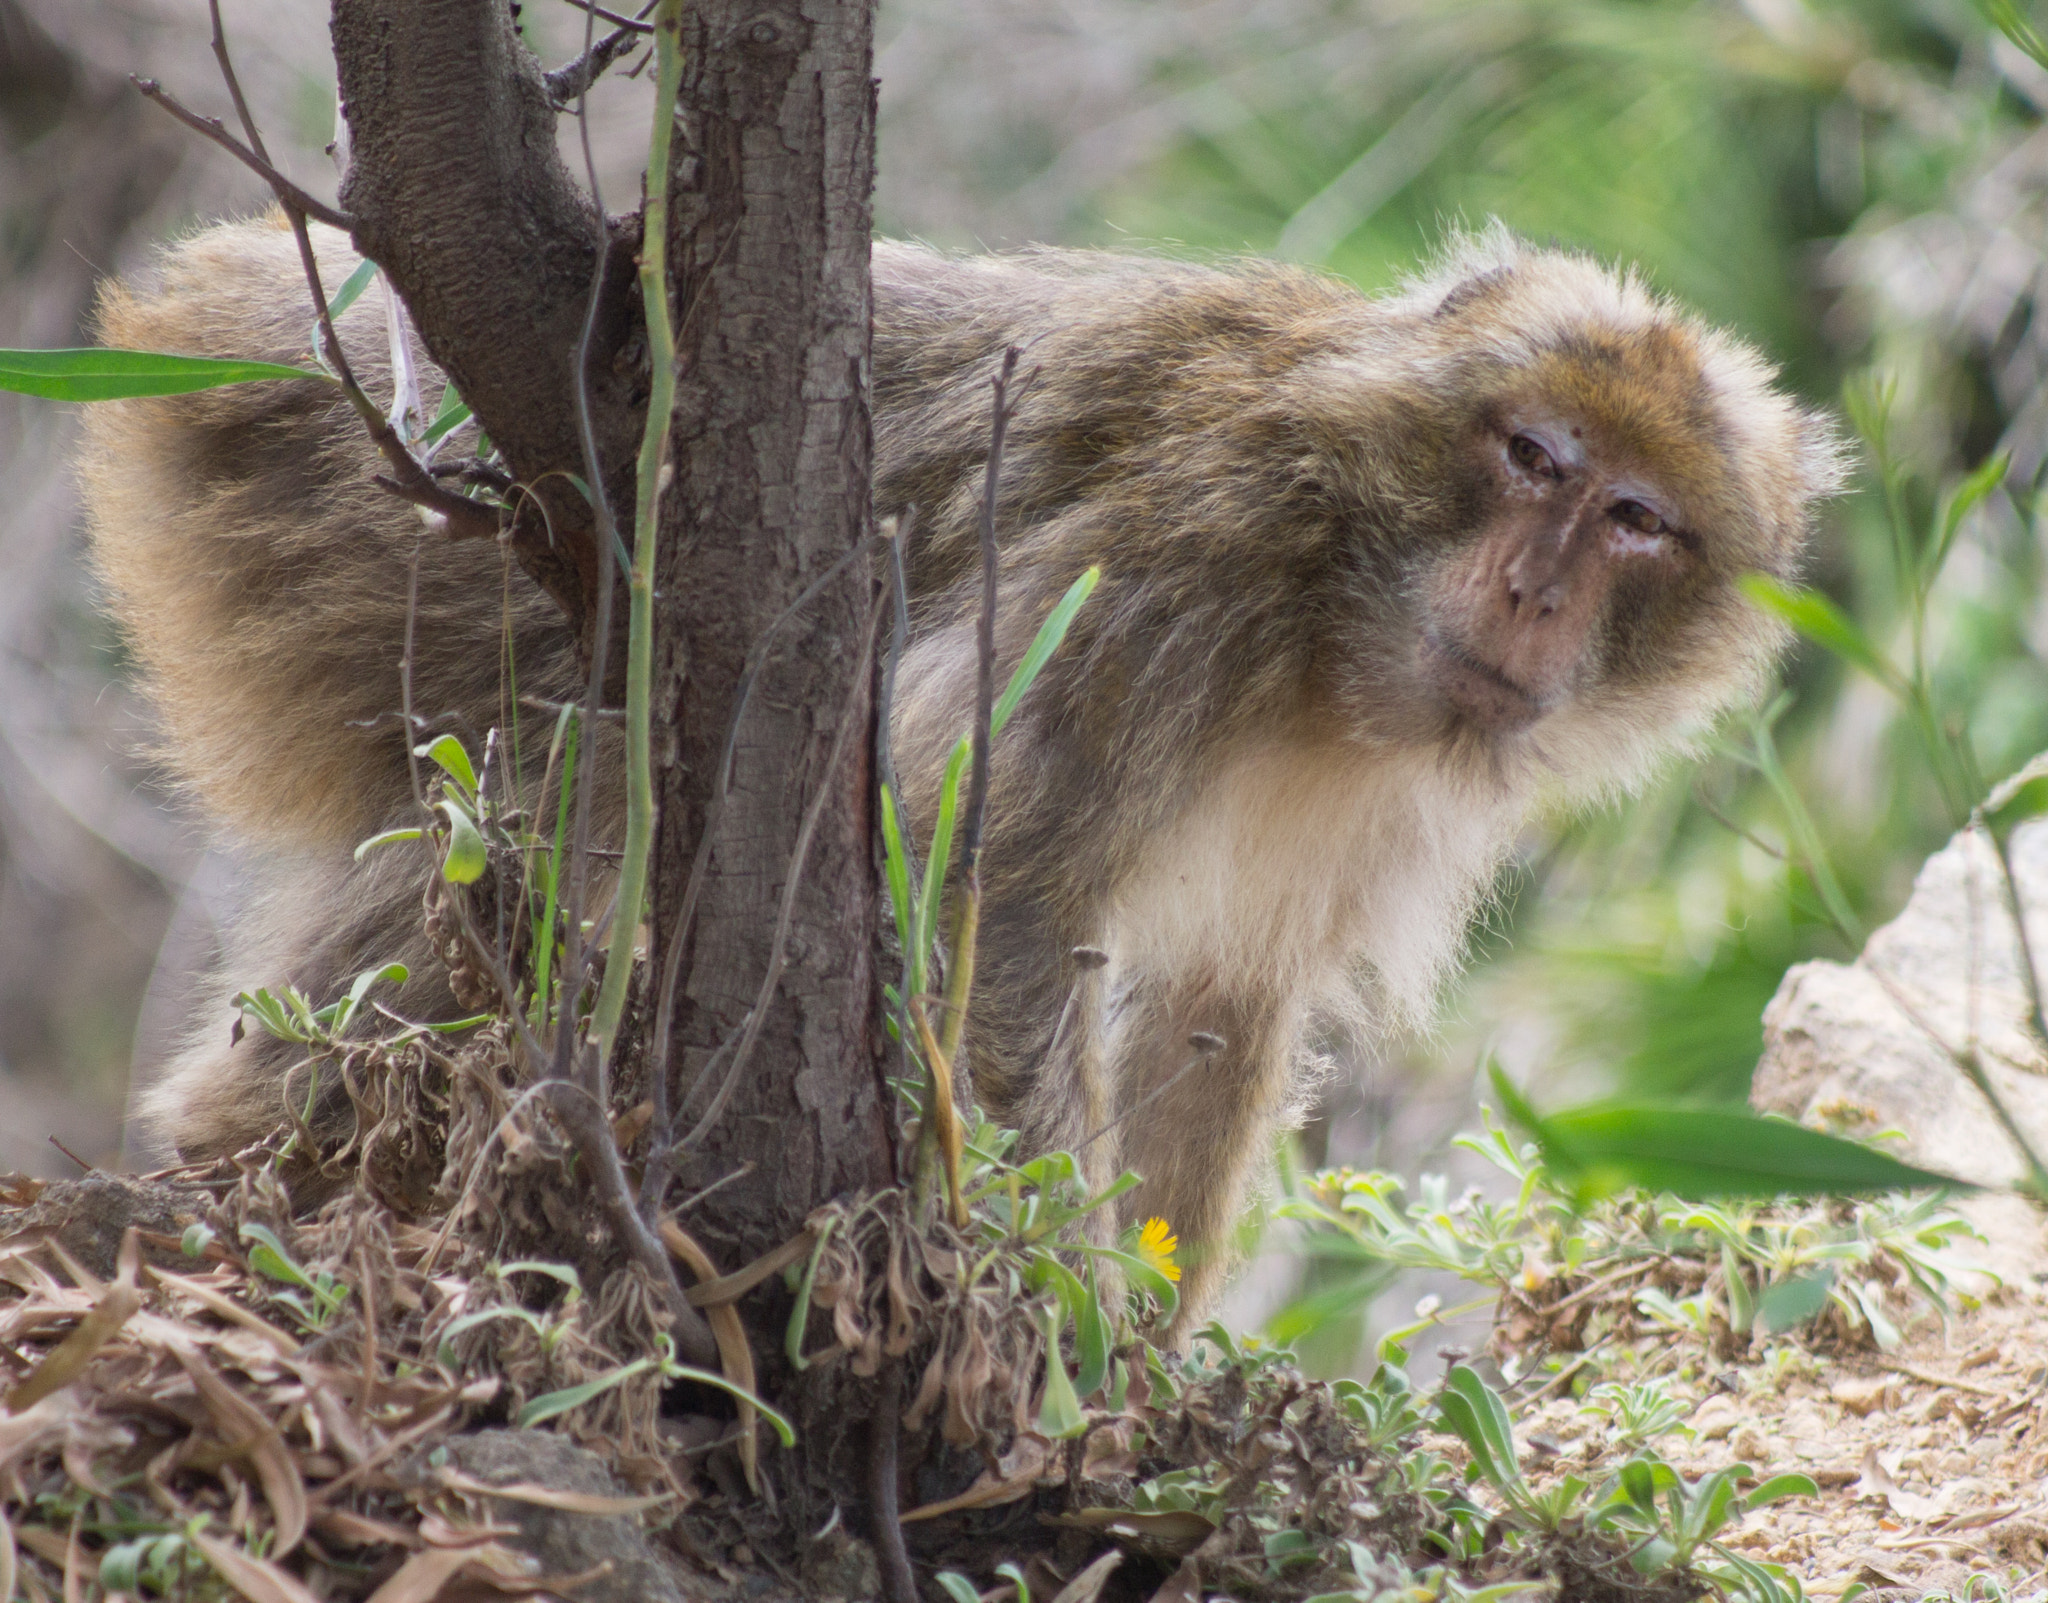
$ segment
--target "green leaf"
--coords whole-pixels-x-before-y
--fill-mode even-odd
[[[441,872],[450,883],[469,884],[480,878],[487,864],[488,854],[483,838],[474,822],[460,804],[450,798],[438,804],[449,822],[450,836]]]
[[[1041,626],[994,706],[991,721],[991,735],[1001,730],[1039,673],[1063,641],[1078,611],[1101,579],[1101,568],[1090,567],[1073,582]]]
[[[517,1416],[516,1423],[519,1428],[529,1427],[578,1407],[628,1379],[654,1366],[657,1361],[651,1357],[642,1357],[585,1383],[540,1395],[530,1399]]]
[[[355,302],[376,276],[378,269],[376,262],[366,259],[359,263],[329,301],[328,312],[330,320],[338,320]]]
[[[1753,1329],[1758,1311],[1755,1295],[1734,1249],[1726,1240],[1719,1247],[1723,1279],[1723,1290],[1728,1310],[1728,1323],[1734,1332],[1745,1335]]]
[[[978,1588],[964,1575],[954,1571],[947,1570],[936,1573],[934,1580],[954,1603],[979,1603],[980,1595]]]
[[[1870,675],[1896,694],[1907,695],[1908,688],[1897,670],[1880,655],[1856,623],[1818,591],[1788,588],[1767,575],[1751,572],[1738,581],[1750,598],[1805,636]]]
[[[453,384],[445,385],[437,417],[421,436],[421,445],[432,446],[471,418],[471,409],[462,401]]]
[[[926,863],[923,885],[917,905],[916,948],[912,955],[913,991],[923,991],[935,943],[944,879],[948,866],[961,777],[971,754],[971,742],[965,736],[957,743],[944,771],[930,854]]]
[[[369,852],[386,845],[407,841],[415,841],[422,838],[424,832],[416,826],[383,831],[364,840],[354,849],[354,860],[360,862]]]
[[[267,1277],[317,1293],[321,1289],[291,1257],[276,1234],[261,1224],[245,1223],[240,1230],[243,1237],[256,1243],[249,1253],[250,1266]]]
[[[1522,1482],[1509,1416],[1499,1396],[1467,1365],[1459,1364],[1452,1367],[1437,1401],[1439,1412],[1452,1430],[1464,1440],[1483,1476],[1503,1491]]]
[[[1786,1497],[1816,1497],[1819,1490],[1817,1482],[1809,1476],[1799,1473],[1784,1473],[1765,1480],[1740,1499],[1740,1509],[1744,1512],[1752,1511]]]
[[[1982,805],[1981,817],[1998,841],[2004,842],[2019,825],[2048,812],[2048,759],[2036,757],[1992,789]]]
[[[1074,1323],[1077,1370],[1072,1382],[1076,1397],[1086,1398],[1100,1389],[1108,1375],[1111,1345],[1110,1329],[1103,1313],[1092,1267],[1087,1284],[1050,1254],[1041,1250],[1033,1254],[1033,1269],[1058,1292],[1062,1314]]]
[[[885,870],[899,942],[907,955],[911,949],[911,897],[909,881],[909,864],[890,787],[884,783],[880,788],[880,812],[885,854]]]
[[[1059,1325],[1056,1314],[1049,1311],[1044,1316],[1047,1333],[1045,1381],[1038,1422],[1041,1435],[1056,1440],[1078,1436],[1087,1426],[1060,1352]]]
[[[140,1537],[109,1548],[99,1556],[97,1577],[104,1592],[138,1596],[141,1590],[141,1569],[145,1553],[152,1544],[152,1538]]]
[[[329,1028],[337,1034],[344,1029],[359,1007],[371,986],[381,980],[402,986],[410,976],[405,964],[394,962],[381,967],[364,971],[356,977],[344,1002],[337,1006]]]
[[[1827,1304],[1835,1278],[1833,1266],[1824,1266],[1814,1272],[1785,1279],[1769,1287],[1758,1300],[1757,1311],[1767,1332],[1774,1335],[1793,1328],[1818,1314]]]
[[[460,786],[465,795],[475,797],[479,787],[476,773],[465,748],[456,736],[444,733],[430,742],[414,747],[415,756],[431,759]]]
[[[1606,1195],[1630,1185],[1693,1200],[1728,1196],[1839,1195],[1940,1187],[1975,1190],[1969,1182],[1909,1165],[1873,1148],[1782,1120],[1720,1110],[1636,1105],[1597,1105],[1570,1109],[1539,1119],[1532,1128],[1547,1163],[1561,1176],[1574,1180],[1583,1194]]]
[[[2017,47],[2039,65],[2048,68],[2048,42],[2022,10],[2016,0],[1976,0],[1979,11]]]
[[[163,353],[87,348],[44,350],[0,350],[0,389],[58,401],[88,402],[182,394],[236,383],[281,380],[332,380],[320,371],[264,362],[171,355]]]
[[[800,1372],[810,1366],[802,1353],[802,1345],[807,1325],[816,1276],[826,1244],[838,1223],[838,1215],[828,1218],[820,1232],[798,1286],[796,1298],[785,1333],[785,1353],[793,1369]]]
[[[1178,1289],[1174,1282],[1159,1270],[1136,1255],[1117,1249],[1077,1242],[1063,1244],[1063,1250],[1077,1250],[1092,1257],[1102,1258],[1118,1265],[1129,1282],[1150,1295],[1160,1308],[1160,1321],[1170,1323],[1178,1309]]]
[[[1015,1603],[1032,1603],[1032,1594],[1024,1573],[1014,1561],[1005,1561],[996,1567],[995,1574],[999,1577],[1008,1579],[1016,1589]]]
[[[2010,468],[2009,453],[1995,453],[1970,474],[1945,498],[1939,514],[1937,539],[1929,546],[1924,558],[1920,583],[1924,593],[1945,564],[1957,534],[1966,516],[2002,484]]]

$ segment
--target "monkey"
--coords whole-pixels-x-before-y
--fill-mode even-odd
[[[1433,262],[1377,296],[1301,266],[1044,249],[990,257],[876,243],[872,377],[877,514],[917,514],[907,559],[911,626],[888,717],[905,812],[928,841],[947,753],[972,721],[990,380],[1013,345],[1037,374],[1010,427],[994,509],[999,550],[998,673],[1008,673],[1061,593],[1091,565],[1102,580],[992,750],[979,948],[965,1046],[974,1094],[1033,1151],[1074,1149],[1097,1184],[1128,1166],[1143,1176],[1121,1217],[1163,1216],[1184,1242],[1183,1326],[1222,1286],[1230,1230],[1296,1097],[1311,1027],[1338,1021],[1366,1034],[1423,1024],[1519,834],[1539,810],[1581,808],[1629,793],[1761,686],[1787,634],[1740,592],[1743,574],[1794,575],[1816,510],[1845,471],[1831,420],[1788,395],[1758,351],[1588,255],[1528,244],[1499,225],[1451,237]],[[90,416],[82,475],[97,571],[164,723],[163,760],[206,813],[270,855],[219,975],[221,993],[286,977],[315,992],[397,951],[415,965],[401,1002],[409,1017],[447,1017],[457,1006],[420,930],[418,863],[350,861],[350,847],[413,806],[395,708],[411,553],[419,548],[414,703],[499,723],[503,640],[514,640],[522,690],[571,699],[580,674],[566,626],[536,588],[477,545],[419,540],[415,513],[374,489],[359,424],[324,388],[305,384],[106,405]],[[170,250],[157,289],[108,291],[101,336],[115,345],[283,360],[305,344],[306,294],[290,239],[274,224],[224,224]],[[182,1155],[228,1153],[275,1128],[288,1052],[254,1038],[226,1045],[211,1012],[146,1107]],[[359,308],[343,335],[374,366],[375,333]],[[343,274],[355,260],[342,235],[320,233],[320,256]],[[614,815],[621,789],[612,752],[603,787]]]

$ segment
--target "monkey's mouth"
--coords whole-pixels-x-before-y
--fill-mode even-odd
[[[1454,642],[1429,629],[1423,636],[1424,669],[1430,681],[1460,718],[1484,730],[1505,733],[1521,729],[1536,721],[1546,709],[1546,700]]]

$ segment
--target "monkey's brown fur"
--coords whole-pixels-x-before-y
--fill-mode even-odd
[[[898,679],[892,729],[908,815],[928,832],[944,757],[971,715],[978,506],[993,372],[1006,344],[1025,344],[1039,374],[1012,427],[999,502],[1002,672],[1077,574],[1099,563],[1103,583],[995,748],[984,877],[988,896],[969,1034],[976,1092],[1034,1148],[1079,1147],[1093,1176],[1140,1170],[1132,1215],[1163,1214],[1186,1242],[1192,1307],[1215,1292],[1229,1227],[1292,1088],[1307,1022],[1333,1015],[1370,1028],[1419,1019],[1530,810],[1623,791],[1754,687],[1780,637],[1733,587],[1742,571],[1789,572],[1837,462],[1829,430],[1780,395],[1755,354],[1584,258],[1530,249],[1500,230],[1456,243],[1435,270],[1379,300],[1292,267],[1203,267],[1076,252],[959,260],[909,246],[877,246],[874,366],[878,511],[919,508],[911,559],[914,637]],[[370,485],[374,453],[330,389],[268,385],[94,410],[84,471],[101,573],[164,719],[164,760],[229,832],[273,855],[194,1043],[148,1104],[182,1152],[229,1151],[276,1126],[285,1052],[253,1039],[229,1049],[218,1003],[238,988],[288,979],[322,998],[358,968],[399,955],[416,965],[402,1007],[424,1017],[456,1008],[419,935],[420,862],[388,853],[353,867],[349,848],[412,806],[396,712],[409,559],[420,553],[415,705],[480,733],[502,720],[500,659],[509,620],[523,692],[574,694],[572,644],[547,602],[492,550],[423,537],[415,513]],[[288,235],[257,223],[216,228],[173,250],[155,292],[109,292],[102,334],[115,345],[290,361],[307,345],[307,297]],[[367,359],[382,335],[367,301],[347,330]],[[321,236],[334,283],[351,263],[340,236]],[[1224,1039],[1206,1058],[1188,1044],[1195,1031]]]

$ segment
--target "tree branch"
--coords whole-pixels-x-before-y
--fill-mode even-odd
[[[189,128],[222,147],[267,182],[281,200],[301,211],[306,216],[343,230],[352,229],[354,219],[299,187],[263,157],[235,138],[219,119],[196,114],[177,100],[154,79],[130,75],[130,82],[145,96]]]
[[[644,405],[644,356],[628,345],[639,324],[632,298],[632,229],[614,229],[579,188],[556,151],[553,108],[539,66],[518,37],[511,9],[496,0],[333,0],[333,35],[339,82],[350,130],[351,167],[341,189],[357,248],[380,265],[406,302],[423,339],[525,488],[510,542],[523,567],[562,606],[588,652],[601,554],[590,509],[570,477],[584,467],[575,411],[575,356],[600,254],[605,265],[587,376],[607,491],[623,516],[632,499],[632,463]]]

